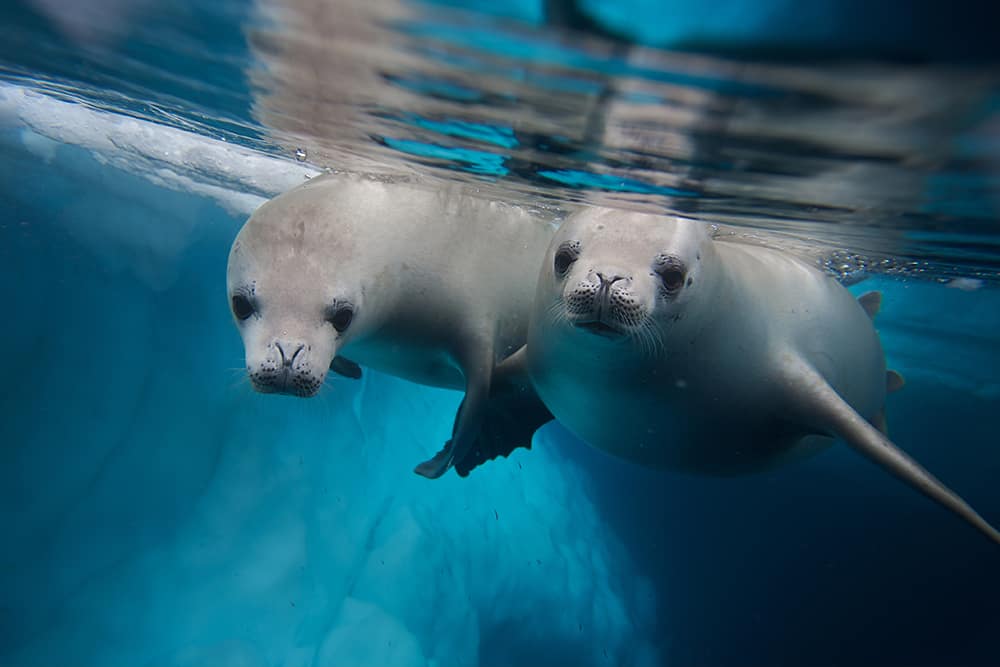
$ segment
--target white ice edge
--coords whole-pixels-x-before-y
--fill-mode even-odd
[[[248,215],[267,199],[288,189],[321,172],[312,166],[263,154],[216,139],[143,120],[93,109],[80,104],[56,99],[38,90],[0,81],[0,126],[20,127],[62,144],[76,145],[89,151],[102,162],[140,176],[160,186],[209,198],[234,214]]]

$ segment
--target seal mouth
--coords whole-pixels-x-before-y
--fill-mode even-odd
[[[576,321],[574,326],[587,332],[596,335],[606,338],[620,338],[626,335],[626,332],[615,326],[606,322],[600,320]]]
[[[267,394],[280,394],[304,398],[308,398],[316,395],[323,383],[310,373],[295,373],[288,367],[284,367],[277,371],[258,373],[251,373],[250,377],[252,386],[257,392]]]

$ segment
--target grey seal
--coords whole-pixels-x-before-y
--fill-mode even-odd
[[[228,259],[227,288],[232,315],[244,342],[247,373],[257,391],[307,397],[317,394],[329,369],[353,377],[360,376],[359,364],[421,384],[465,390],[452,438],[435,457],[417,466],[416,472],[430,478],[439,477],[459,459],[477,434],[495,365],[524,343],[538,268],[555,227],[520,208],[469,196],[452,188],[438,190],[339,175],[323,175],[268,201],[252,214],[235,239]]]

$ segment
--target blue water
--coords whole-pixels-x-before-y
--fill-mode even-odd
[[[908,382],[886,405],[892,438],[996,524],[1000,519],[1000,459],[995,428],[1000,399],[1000,60],[986,6],[818,4],[808,11],[790,3],[660,4],[661,16],[645,3],[509,3],[406,4],[338,2],[332,15],[300,9],[318,4],[228,1],[217,3],[96,3],[76,22],[61,3],[13,3],[0,10],[0,272],[0,348],[7,351],[0,401],[0,517],[5,528],[0,586],[0,665],[973,665],[1000,665],[1000,552],[969,527],[841,446],[799,464],[744,478],[706,479],[650,471],[611,459],[549,424],[532,445],[460,479],[454,473],[432,483],[410,472],[446,440],[460,396],[367,371],[362,382],[336,377],[311,401],[254,394],[244,376],[242,346],[226,305],[225,264],[231,241],[253,207],[324,169],[369,171],[432,182],[452,181],[547,212],[581,200],[694,214],[749,234],[773,234],[845,278],[853,292],[884,291],[878,326],[889,362]]]

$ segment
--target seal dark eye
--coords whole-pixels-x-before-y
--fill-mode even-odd
[[[659,273],[663,286],[668,291],[673,292],[679,289],[683,285],[685,277],[683,273],[677,269],[668,269]]]
[[[677,257],[661,255],[656,258],[654,265],[654,269],[661,282],[663,289],[669,294],[674,294],[683,287],[686,279],[686,270],[684,264]]]
[[[340,306],[333,309],[331,313],[327,319],[338,332],[342,333],[349,327],[353,319],[354,312],[352,306]]]
[[[554,259],[554,269],[557,276],[563,277],[579,256],[580,252],[580,243],[576,241],[564,242],[556,251]]]
[[[241,294],[235,294],[231,300],[231,304],[234,315],[240,320],[246,320],[253,314],[254,310],[253,305],[247,297]]]

